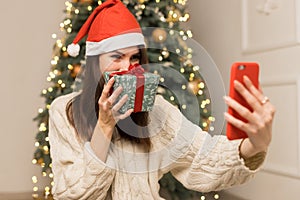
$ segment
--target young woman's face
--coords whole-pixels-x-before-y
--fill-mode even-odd
[[[130,47],[113,51],[108,53],[102,54],[99,56],[99,60],[100,68],[101,72],[108,71],[120,71],[127,70],[131,64],[136,64],[140,63],[140,52],[138,46],[133,46],[135,47]]]

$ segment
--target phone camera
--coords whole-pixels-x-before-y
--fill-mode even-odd
[[[238,68],[240,70],[244,70],[245,69],[245,65],[239,65]]]

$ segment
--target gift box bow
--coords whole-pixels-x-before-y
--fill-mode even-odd
[[[113,72],[109,74],[110,79],[111,78],[115,75],[120,75],[129,74],[137,76],[143,76],[144,70],[141,66],[142,65],[136,64],[134,65],[130,65],[128,70],[120,71]]]

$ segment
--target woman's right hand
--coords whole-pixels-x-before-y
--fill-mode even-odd
[[[133,112],[133,109],[129,109],[128,111],[123,114],[122,114],[118,112],[121,107],[127,102],[128,96],[127,94],[125,95],[116,103],[115,102],[122,91],[122,87],[118,87],[110,96],[110,91],[113,86],[114,82],[114,78],[112,77],[104,87],[101,95],[98,102],[99,106],[99,111],[98,124],[102,130],[103,134],[110,138],[113,132],[115,126],[118,121],[127,117]]]

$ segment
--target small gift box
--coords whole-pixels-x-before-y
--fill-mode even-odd
[[[137,64],[138,65],[130,66],[128,71],[104,72],[104,76],[106,83],[113,76],[115,80],[113,87],[115,89],[121,86],[123,89],[116,102],[118,102],[126,93],[128,96],[128,101],[123,105],[119,111],[120,113],[124,113],[128,110],[133,108],[135,112],[147,111],[151,111],[153,106],[158,85],[159,81],[159,75],[157,75],[152,73],[144,72],[144,70],[141,66]]]

